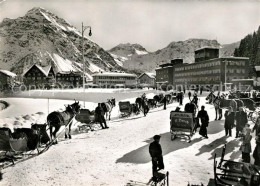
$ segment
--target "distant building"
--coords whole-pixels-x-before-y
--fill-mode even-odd
[[[173,69],[173,64],[169,63],[161,65],[160,66],[159,64],[160,68],[155,69],[156,73],[156,86],[159,87],[163,85],[173,85],[173,73],[174,67]]]
[[[161,87],[163,85],[175,85],[174,74],[175,69],[174,66],[178,66],[183,64],[183,59],[174,59],[170,61],[172,62],[171,63],[167,63],[165,64],[159,65],[160,67],[156,69],[155,68],[156,74],[156,85],[157,87]]]
[[[185,64],[179,59],[172,60],[171,63],[160,65],[161,68],[156,69],[156,83],[162,83],[169,84],[174,86],[179,85],[186,85],[187,87],[191,85],[200,86],[222,84],[224,88],[225,84],[231,85],[233,79],[247,79],[249,70],[248,68],[249,58],[245,57],[225,57],[219,58],[219,49],[215,48],[205,47],[195,51],[195,63],[189,64]]]
[[[49,65],[45,67],[41,67],[41,66],[37,64],[33,64],[28,70],[24,72],[23,76],[23,80],[25,85],[29,85],[42,86],[47,84],[51,84],[55,82],[55,73],[51,65]]]
[[[155,74],[153,73],[148,73],[146,72],[142,74],[138,77],[138,81],[141,86],[144,85],[142,86],[149,87],[155,87]]]
[[[205,61],[210,59],[214,59],[219,57],[219,48],[213,47],[205,47],[195,50],[195,64],[196,62]]]
[[[6,70],[0,69],[0,90],[3,89],[9,88],[7,87],[11,85],[14,83],[15,76],[16,78],[16,74]]]
[[[260,90],[260,66],[255,66],[256,77],[253,77],[253,85],[255,89]]]
[[[68,72],[58,72],[56,75],[56,83],[58,83],[64,86],[71,86],[76,87],[82,85],[83,81],[82,76],[82,72],[66,71]]]
[[[134,74],[125,73],[109,72],[104,72],[102,73],[93,74],[92,76],[93,78],[93,84],[96,84],[103,87],[120,87],[124,86],[125,87],[129,87],[136,86],[137,84],[137,76]]]
[[[184,83],[188,85],[206,85],[219,84],[232,83],[232,79],[248,79],[248,62],[249,58],[237,57],[227,57],[225,58],[219,58],[211,59],[204,61],[197,62],[192,64],[188,64],[176,67],[175,69],[174,78],[176,84],[182,84]]]

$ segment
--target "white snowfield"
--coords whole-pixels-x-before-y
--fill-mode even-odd
[[[19,185],[34,186],[54,185],[71,186],[96,186],[100,185],[123,186],[130,180],[147,183],[152,174],[152,165],[148,150],[149,144],[153,141],[152,137],[156,134],[162,135],[160,143],[162,147],[164,158],[165,168],[170,174],[169,181],[171,186],[184,186],[188,184],[201,184],[208,185],[213,177],[213,158],[216,152],[218,161],[224,144],[227,144],[226,154],[225,158],[238,161],[241,161],[241,153],[239,149],[241,141],[235,138],[235,127],[232,131],[232,137],[225,137],[224,126],[224,120],[214,121],[215,117],[214,109],[212,105],[205,104],[205,94],[199,97],[200,101],[200,106],[205,105],[210,117],[210,121],[208,129],[208,139],[202,138],[197,132],[192,138],[191,143],[187,143],[186,137],[176,139],[171,142],[170,127],[170,111],[175,109],[178,103],[167,105],[167,111],[160,107],[151,110],[145,118],[142,114],[125,118],[119,118],[120,113],[118,106],[118,101],[127,100],[134,103],[136,97],[146,92],[148,98],[153,96],[157,92],[154,90],[142,90],[125,92],[121,90],[92,91],[88,89],[80,100],[85,100],[86,108],[93,109],[96,107],[98,102],[104,101],[112,96],[116,98],[117,104],[112,113],[111,121],[106,122],[110,128],[108,129],[85,133],[77,133],[76,121],[73,124],[73,134],[71,140],[64,140],[63,134],[58,144],[51,146],[49,150],[40,155],[2,170],[3,178],[0,185],[21,186]],[[32,122],[45,123],[49,107],[49,112],[56,110],[64,110],[64,104],[70,104],[75,101],[69,99],[78,98],[84,94],[71,91],[56,94],[58,92],[48,91],[44,91],[42,99],[24,98],[4,98],[11,106],[0,112],[0,124],[12,127],[30,126]],[[64,100],[50,99],[48,108],[48,94],[54,94],[53,98],[59,97]],[[255,147],[255,137],[253,134],[252,149]],[[187,103],[188,100],[186,95],[183,103]],[[254,160],[251,155],[252,164]]]

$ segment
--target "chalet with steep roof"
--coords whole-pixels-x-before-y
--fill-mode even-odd
[[[151,73],[148,73],[146,72],[142,74],[138,77],[138,81],[141,86],[146,87],[155,87],[155,76],[156,78],[155,74]]]
[[[3,89],[7,88],[9,85],[13,84],[14,80],[16,76],[16,74],[11,72],[7,70],[0,69],[0,90]]]
[[[31,85],[40,86],[42,85],[55,83],[55,73],[51,65],[50,65],[43,67],[37,64],[33,64],[28,70],[24,72],[23,76],[23,80],[25,85]]]

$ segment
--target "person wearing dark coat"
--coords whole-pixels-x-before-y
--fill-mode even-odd
[[[255,130],[255,136],[259,136],[257,135],[260,134],[260,118],[259,116],[256,120],[255,124],[252,130],[253,133]]]
[[[250,163],[250,159],[251,147],[251,143],[252,135],[250,135],[251,129],[250,130],[250,125],[246,124],[248,125],[244,127],[242,134],[242,145],[241,143],[240,149],[242,152],[242,158],[243,162],[248,163]]]
[[[181,90],[180,95],[180,105],[184,104],[183,103],[184,94]]]
[[[209,121],[209,117],[207,111],[205,110],[205,106],[201,106],[201,110],[198,113],[197,117],[198,121],[200,117],[201,122],[201,126],[200,129],[199,134],[206,138],[208,138],[207,133],[207,129]]]
[[[163,101],[164,106],[164,110],[166,110],[167,100],[166,96],[164,96]]]
[[[239,110],[238,114],[237,112],[235,117],[236,121],[236,138],[238,138],[240,134],[245,126],[245,125],[248,121],[247,117],[247,113],[245,112],[244,111],[242,107],[240,107]]]
[[[188,95],[190,102],[191,100],[191,92],[189,90]]]
[[[198,109],[198,99],[197,94],[194,94],[193,100],[192,101],[196,106]]]
[[[257,137],[256,135],[256,146],[253,152],[253,157],[255,160],[254,165],[260,166],[260,133]]]
[[[106,121],[104,115],[105,113],[101,105],[101,103],[98,103],[98,105],[95,110],[96,119],[100,124],[102,128],[102,129],[106,129],[109,128],[106,123]],[[103,125],[104,123],[104,127]]]
[[[235,121],[234,116],[235,118],[234,113],[233,111],[232,113],[232,107],[228,107],[228,110],[226,111],[224,117],[225,115],[225,125],[224,123],[225,132],[226,136],[232,136],[232,132],[231,129],[233,128],[234,124],[234,119]]]
[[[149,145],[149,152],[152,159],[152,166],[153,178],[155,178],[158,171],[162,169],[164,169],[164,165],[162,153],[162,149],[160,143],[159,145],[160,137],[162,136],[158,135],[156,135],[153,137],[154,141]]]

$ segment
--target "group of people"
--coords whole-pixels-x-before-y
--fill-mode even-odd
[[[252,137],[251,132],[252,134],[255,130],[256,142],[256,146],[254,150],[253,155],[255,162],[254,164],[260,166],[260,118],[258,118],[255,125],[251,131],[250,126],[248,123],[247,114],[244,110],[243,107],[240,107],[238,112],[233,111],[231,105],[225,113],[225,125],[224,123],[225,132],[226,136],[232,136],[232,129],[235,125],[236,129],[236,134],[235,138],[237,138],[241,137],[242,143],[240,147],[240,149],[242,153],[242,161],[248,163],[250,163],[250,153],[252,152],[251,143]]]

